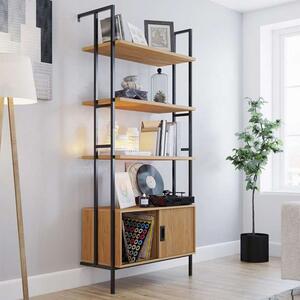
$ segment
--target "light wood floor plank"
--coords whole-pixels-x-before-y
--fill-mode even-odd
[[[118,280],[117,283],[117,295],[109,295],[109,284],[108,282],[61,292],[32,298],[36,300],[108,300],[112,299],[119,300],[151,300],[153,299],[166,300],[248,300],[265,299],[271,296],[300,286],[300,282],[280,280],[280,260],[272,257],[270,263],[258,264],[253,264],[241,263],[238,256],[233,256],[194,264],[194,273],[193,277],[187,277],[187,267],[180,267]],[[299,299],[295,296],[295,300]]]

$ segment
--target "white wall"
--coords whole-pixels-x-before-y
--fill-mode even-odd
[[[18,107],[16,111],[26,240],[29,275],[38,274],[77,268],[80,260],[80,211],[82,207],[92,204],[92,162],[78,160],[78,156],[90,149],[92,138],[92,111],[80,105],[81,101],[92,96],[92,56],[81,52],[80,48],[87,43],[92,43],[93,34],[91,21],[85,20],[78,24],[76,18],[77,13],[109,4],[111,1],[53,0],[53,69],[53,100],[49,102],[41,102],[36,106]],[[233,134],[240,128],[241,68],[241,37],[242,19],[240,14],[204,0],[194,0],[189,2],[168,0],[162,1],[131,0],[123,1],[114,1],[117,5],[117,12],[122,12],[123,18],[143,28],[143,19],[174,20],[176,30],[191,27],[194,31],[194,56],[198,59],[194,67],[194,104],[197,108],[194,118],[194,152],[196,159],[194,166],[194,192],[197,203],[197,246],[206,245],[228,241],[237,240],[241,229],[241,213],[239,187],[239,175],[225,159],[237,142]],[[0,158],[0,200],[0,281],[19,277],[18,251],[10,157],[8,142],[8,129],[6,124],[4,130],[4,140]],[[121,62],[117,66],[118,75],[117,84],[124,75],[135,73],[141,77],[146,88],[149,88],[149,76],[154,73],[154,68]],[[139,125],[139,121],[147,115],[123,112],[118,114],[121,126]],[[185,83],[180,83],[178,95],[183,95]],[[107,175],[103,170],[100,174],[100,183],[104,182]],[[103,80],[101,94],[107,93]],[[177,100],[183,104],[186,99],[182,97]],[[107,64],[107,60],[101,58],[101,63]],[[186,172],[179,177],[184,181]],[[165,175],[167,167],[161,167]]]
[[[256,97],[260,96],[260,26],[287,21],[300,18],[300,3],[298,2],[244,14],[243,23],[243,88],[244,96]],[[269,193],[258,195],[256,202],[257,231],[269,233],[271,242],[276,245],[280,243],[281,209],[282,202],[300,200],[300,195],[283,193],[279,194]],[[249,231],[251,227],[251,218],[250,195],[244,192],[243,225],[244,231]],[[244,114],[244,124],[246,121],[246,114]]]

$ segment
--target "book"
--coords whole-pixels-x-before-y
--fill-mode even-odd
[[[166,142],[166,156],[177,156],[177,126],[176,122],[169,122],[167,123]]]
[[[166,134],[167,122],[166,120],[162,120],[161,123],[161,132],[160,147],[160,151],[159,155],[161,156],[165,156],[166,154]]]
[[[140,150],[145,152],[149,151],[152,155],[161,156],[177,156],[177,122],[169,122],[166,120],[162,120],[160,121],[144,121],[142,122],[140,142]]]
[[[159,156],[161,151],[161,126],[159,126],[156,139],[156,155]]]
[[[140,147],[139,147],[141,152],[150,152],[152,156],[153,155],[157,155],[157,143],[160,121],[142,121],[141,126],[140,143]]]
[[[109,42],[111,39],[111,34],[110,30],[111,22],[111,18],[109,17],[101,20],[100,21],[102,37],[102,42]],[[118,13],[115,17],[115,31],[116,39],[119,40],[123,40],[125,39],[123,22],[122,20],[122,16],[119,14]]]

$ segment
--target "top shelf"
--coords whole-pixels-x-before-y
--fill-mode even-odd
[[[177,64],[191,62],[195,61],[196,58],[172,52],[165,51],[155,48],[134,43],[122,40],[117,40],[115,43],[116,47],[115,54],[116,58],[154,66],[160,67]],[[106,42],[98,45],[98,53],[105,56],[110,56],[110,42]],[[94,45],[82,48],[83,51],[93,53],[94,51]]]

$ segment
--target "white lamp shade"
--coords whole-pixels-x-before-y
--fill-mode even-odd
[[[6,101],[8,96],[14,98],[14,104],[19,105],[32,104],[37,103],[36,91],[34,82],[32,66],[31,62],[29,57],[16,54],[4,53],[0,53],[0,97],[4,97]]]

